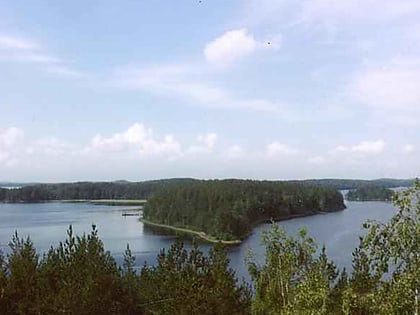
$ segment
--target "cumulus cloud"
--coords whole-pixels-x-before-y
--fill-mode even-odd
[[[224,33],[224,34],[208,43],[204,49],[204,55],[207,62],[213,65],[222,67],[227,66],[238,60],[254,53],[261,48],[266,48],[279,49],[281,41],[281,36],[277,34],[277,35],[270,36],[264,41],[257,41],[252,34],[251,35],[244,27],[243,29],[231,30]]]
[[[266,157],[271,158],[281,155],[289,155],[297,153],[297,150],[296,150],[285,144],[280,143],[276,141],[267,145],[266,147],[265,154],[266,152]]]
[[[109,137],[104,137],[98,133],[91,141],[90,150],[102,152],[122,152],[131,150],[135,150],[140,156],[159,155],[175,156],[179,154],[181,150],[180,144],[173,135],[166,135],[162,137],[158,137],[154,135],[152,129],[148,128],[140,123],[135,123],[122,133],[116,133]]]
[[[346,152],[365,153],[370,153],[374,154],[379,153],[383,151],[385,147],[385,142],[382,140],[378,140],[376,141],[363,141],[357,144],[349,146],[340,145],[336,147],[333,151],[334,152]]]
[[[253,36],[248,33],[246,29],[240,29],[236,30],[228,31],[221,36],[215,39],[206,45],[204,49],[204,55],[207,61],[208,62],[215,65],[227,65],[238,59],[251,54],[257,49],[257,43]]]

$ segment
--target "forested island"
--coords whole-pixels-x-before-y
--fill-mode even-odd
[[[350,190],[346,195],[346,199],[350,201],[391,201],[394,194],[394,192],[388,188],[375,186],[363,186],[354,190]]]
[[[202,232],[205,237],[224,241],[241,240],[245,238],[256,224],[265,221],[286,219],[299,216],[311,215],[322,212],[337,211],[345,208],[342,194],[334,189],[294,183],[270,181],[240,180],[196,180],[169,185],[150,196],[143,212],[145,223],[154,223]]]

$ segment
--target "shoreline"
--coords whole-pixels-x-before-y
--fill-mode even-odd
[[[176,232],[180,232],[198,236],[201,239],[211,243],[221,243],[227,245],[238,245],[242,243],[242,240],[232,240],[230,241],[217,239],[211,236],[206,234],[205,232],[193,230],[185,228],[178,227],[152,222],[143,218],[139,219],[143,224],[171,230]]]
[[[258,226],[265,223],[277,222],[284,221],[310,216],[321,214],[325,214],[332,213],[345,210],[346,208],[345,206],[343,209],[339,209],[334,211],[323,211],[313,213],[301,214],[296,214],[269,219],[263,219],[258,221],[253,224],[251,229],[249,233],[242,239],[232,240],[230,241],[217,239],[209,235],[202,231],[198,231],[185,228],[178,227],[164,224],[156,223],[143,218],[138,219],[146,225],[157,227],[165,229],[197,236],[201,239],[211,243],[221,243],[227,245],[239,245],[247,238],[252,234],[254,229]]]
[[[62,203],[87,203],[97,205],[121,206],[144,206],[148,201],[144,199],[55,199],[53,200],[46,200],[20,201],[22,200],[16,201],[0,201],[0,203],[23,204],[49,203],[55,203],[53,202]]]
[[[383,199],[345,199],[346,201],[353,202],[368,202],[372,201],[377,202],[392,202],[392,200],[390,199],[387,200]]]

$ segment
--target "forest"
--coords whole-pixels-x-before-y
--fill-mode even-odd
[[[235,180],[198,180],[190,182],[182,182],[168,186],[154,193],[148,200],[143,212],[144,219],[156,223],[205,232],[206,234],[221,240],[240,240],[246,237],[254,226],[262,221],[278,220],[323,212],[336,211],[344,209],[343,197],[341,193],[333,189],[307,185],[284,182],[245,180]]]
[[[289,236],[276,224],[262,234],[261,241],[266,250],[263,262],[251,252],[246,261],[251,278],[250,283],[239,282],[229,265],[225,250],[221,244],[216,244],[206,255],[195,245],[188,252],[180,241],[175,242],[170,249],[161,251],[154,266],[145,265],[138,270],[135,266],[135,258],[127,244],[122,266],[118,266],[110,254],[106,251],[94,225],[90,234],[75,236],[70,226],[67,238],[44,254],[37,253],[30,238],[22,239],[15,232],[9,244],[10,252],[5,256],[0,253],[0,310],[3,315],[54,314],[151,314],[170,315],[197,314],[210,315],[223,314],[244,315],[277,314],[281,315],[304,314],[328,315],[416,314],[420,311],[418,298],[420,279],[420,181],[413,187],[394,196],[393,201],[398,211],[388,222],[375,222],[369,221],[364,224],[365,232],[360,239],[360,244],[353,252],[352,270],[339,269],[328,257],[327,248],[318,246],[307,230],[302,230],[295,236]]]
[[[391,201],[394,193],[392,190],[383,187],[375,186],[363,186],[354,190],[350,190],[346,195],[346,199],[350,201]]]
[[[371,180],[351,179],[318,179],[298,180],[288,181],[294,183],[301,183],[323,187],[327,187],[337,189],[339,190],[356,189],[360,187],[382,187],[386,188],[405,187],[411,187],[414,183],[414,179],[401,179],[385,178],[380,179]]]
[[[0,183],[0,187],[16,187],[11,189],[0,188],[0,202],[34,202],[54,200],[87,200],[110,199],[148,199],[153,193],[173,184],[197,182],[197,180],[189,178],[175,178],[171,179],[166,179],[137,182],[122,181],[106,182],[86,182],[64,183],[44,184]],[[408,187],[412,185],[414,181],[409,179],[404,180],[400,179],[357,180],[351,179],[314,179],[310,180],[302,180],[286,181],[286,183],[313,186],[336,189],[340,190],[345,189],[354,189],[364,186],[379,186],[387,188],[399,187],[401,186]],[[280,181],[272,181],[278,183],[285,183]]]
[[[183,179],[167,179],[138,182],[119,181],[111,182],[85,182],[29,185],[13,189],[0,189],[0,201],[7,202],[34,202],[60,200],[93,200],[106,199],[110,200],[115,199],[146,199],[154,192],[168,185],[175,184],[179,182],[188,182],[193,180],[185,178]]]

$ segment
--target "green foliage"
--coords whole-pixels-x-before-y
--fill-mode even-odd
[[[175,243],[168,252],[162,251],[158,257],[158,263],[156,267],[144,266],[139,274],[135,270],[135,259],[128,245],[124,255],[124,262],[122,268],[118,268],[110,253],[105,251],[95,226],[89,235],[74,236],[71,225],[66,240],[53,247],[39,260],[30,238],[22,240],[15,234],[10,243],[11,253],[6,260],[0,254],[0,314],[7,314],[145,314],[247,314],[250,301],[250,292],[247,286],[238,284],[233,270],[228,267],[228,261],[225,250],[218,244],[211,251],[206,256],[195,246],[188,252],[179,241]]]
[[[350,278],[343,269],[338,280],[335,266],[328,261],[324,247],[317,256],[317,248],[313,240],[302,230],[297,238],[288,237],[282,229],[274,224],[271,230],[263,234],[263,244],[266,248],[266,260],[261,267],[251,258],[248,263],[249,271],[252,276],[255,294],[252,303],[252,314],[367,314],[418,314],[420,310],[417,293],[420,287],[420,182],[416,181],[413,187],[397,195],[394,201],[399,210],[389,222],[383,223],[370,221],[365,224],[368,233],[361,239],[360,246],[353,251],[353,270]]]
[[[174,184],[198,182],[197,180],[186,178],[176,178],[174,179],[167,179],[138,182],[119,181],[111,182],[82,182],[70,183],[48,184],[24,184],[2,183],[6,186],[15,187],[12,189],[4,189],[0,188],[0,201],[9,202],[34,202],[50,200],[79,200],[118,199],[146,199],[156,192]],[[389,188],[402,186],[407,187],[412,185],[414,181],[410,180],[386,179],[370,180],[332,179],[317,179],[315,180],[287,181],[283,183],[294,185],[314,186],[322,188],[339,189],[355,189],[363,186],[370,187],[380,187]]]
[[[144,209],[144,218],[152,222],[200,231],[219,239],[225,240],[242,239],[248,235],[255,224],[264,221],[284,219],[295,216],[312,214],[322,211],[332,211],[345,209],[342,194],[333,189],[281,182],[267,181],[235,180],[218,180],[196,181],[174,184],[156,192],[149,199]]]
[[[68,238],[56,248],[52,248],[43,258],[39,272],[41,276],[43,290],[42,291],[41,303],[42,313],[62,312],[72,314],[114,314],[121,311],[121,303],[122,287],[120,282],[118,269],[112,256],[104,250],[103,242],[99,239],[95,225],[90,234],[74,237],[71,226],[68,232]],[[104,290],[104,288],[114,288],[111,290]]]
[[[30,185],[12,189],[0,189],[0,201],[7,202],[35,202],[51,200],[74,200],[125,199],[146,199],[154,192],[167,186],[181,182],[189,182],[193,179],[165,179],[163,180],[158,180],[139,182],[128,182],[124,181],[110,182],[84,182],[70,183],[48,184],[40,184]]]
[[[324,247],[317,256],[317,247],[312,238],[307,236],[306,230],[300,230],[298,237],[288,237],[284,230],[273,224],[271,230],[263,232],[262,243],[266,248],[265,263],[260,267],[254,259],[252,253],[248,259],[248,267],[254,283],[255,296],[252,302],[252,314],[329,314],[328,309],[330,302],[329,294],[333,281],[337,276],[336,269],[332,262],[328,261]]]
[[[373,275],[380,280],[380,285],[372,293],[376,299],[384,298],[379,308],[378,313],[383,314],[412,314],[415,310],[420,311],[417,293],[420,287],[420,181],[416,180],[415,185],[411,188],[406,190],[395,196],[394,203],[399,210],[388,223],[384,223],[372,221],[366,223],[365,226],[369,231],[362,241],[362,246],[366,252]]]
[[[312,179],[299,181],[295,180],[289,182],[294,183],[300,183],[322,187],[334,188],[339,190],[356,189],[360,187],[382,187],[386,188],[405,187],[411,187],[414,183],[414,179],[400,179],[384,178],[382,179],[371,180],[349,179]]]
[[[17,232],[15,232],[9,245],[11,252],[8,258],[7,265],[8,280],[6,286],[6,298],[9,302],[8,308],[11,313],[22,314],[36,314],[36,300],[39,295],[39,290],[37,286],[37,279],[38,257],[34,246],[29,237],[26,240],[19,238]]]
[[[247,261],[252,281],[252,291],[247,283],[238,284],[233,270],[229,268],[226,253],[221,244],[216,244],[206,256],[195,244],[188,252],[181,242],[174,243],[168,251],[162,250],[158,257],[157,266],[145,266],[137,273],[135,267],[135,258],[127,245],[122,267],[118,268],[113,258],[104,248],[94,225],[89,235],[74,236],[71,226],[65,241],[52,248],[40,259],[30,239],[22,239],[15,232],[10,243],[10,252],[6,258],[0,253],[0,314],[14,314],[176,314],[327,314],[347,315],[374,314],[417,314],[420,310],[416,294],[420,287],[420,182],[416,181],[414,187],[397,195],[394,201],[399,210],[388,223],[367,222],[365,226],[368,230],[353,254],[353,270],[350,276],[343,269],[338,277],[337,269],[327,256],[325,247],[319,249],[314,240],[308,236],[305,230],[301,230],[296,237],[287,236],[284,230],[273,223],[271,230],[263,233],[262,242],[266,249],[265,260],[261,265],[251,253]],[[208,198],[214,207],[216,199]],[[238,202],[238,207],[242,207],[244,200]],[[224,197],[230,196],[228,190]]]
[[[223,249],[218,244],[212,249],[207,257],[194,245],[190,252],[185,251],[181,242],[175,242],[167,252],[162,250],[158,257],[158,264],[154,267],[145,266],[140,272],[140,282],[145,284],[141,292],[146,314],[246,314],[250,297],[248,288],[243,285],[237,285],[234,273],[228,266],[228,260]]]
[[[9,299],[7,295],[8,292],[7,283],[8,280],[6,274],[6,263],[2,252],[0,250],[0,310],[6,310],[10,309],[9,303]]]
[[[372,200],[391,201],[394,194],[395,193],[391,190],[384,187],[372,186],[362,186],[354,190],[351,190],[347,193],[346,198],[350,201],[368,201]]]

